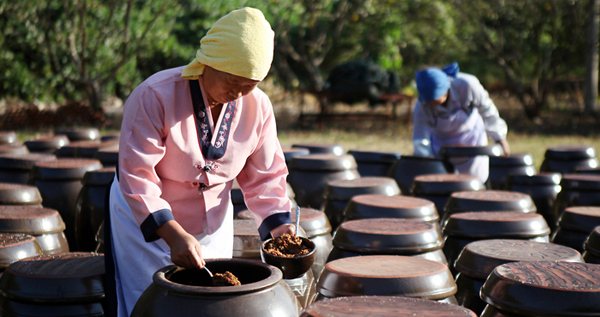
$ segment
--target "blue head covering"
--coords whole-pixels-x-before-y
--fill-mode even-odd
[[[417,89],[419,93],[419,99],[425,102],[430,102],[438,99],[447,93],[450,87],[450,82],[449,77],[455,78],[459,70],[457,62],[447,66],[442,70],[433,67],[422,70],[416,73],[415,77],[416,79]]]

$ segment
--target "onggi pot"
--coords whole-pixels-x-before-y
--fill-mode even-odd
[[[206,260],[206,265],[214,274],[228,271],[234,274],[242,284],[238,286],[212,286],[210,277],[204,270],[185,270],[173,265],[162,268],[153,275],[153,282],[143,293],[136,304],[132,312],[131,317],[171,316],[175,313],[174,308],[178,317],[194,316],[212,317],[243,316],[251,317],[284,316],[298,316],[301,311],[301,307],[289,286],[282,279],[282,274],[280,270],[273,266],[259,262],[239,259],[227,259]]]

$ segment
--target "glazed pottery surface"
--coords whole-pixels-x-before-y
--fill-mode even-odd
[[[433,202],[421,198],[406,196],[389,196],[378,194],[356,195],[349,201],[344,212],[344,216],[346,220],[377,218],[403,218],[419,220],[429,222],[437,222],[439,218],[438,212]]]

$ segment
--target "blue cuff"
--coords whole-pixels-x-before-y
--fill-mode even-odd
[[[282,213],[276,213],[271,215],[263,220],[263,221],[258,229],[260,236],[263,241],[271,238],[270,231],[283,224],[291,224],[291,212],[284,212]]]
[[[159,227],[163,224],[171,220],[174,220],[174,218],[171,210],[167,209],[162,209],[151,213],[143,222],[140,227],[146,242],[151,242],[160,239],[160,236],[157,235],[155,231]]]

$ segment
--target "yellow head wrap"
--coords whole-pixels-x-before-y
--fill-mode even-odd
[[[198,79],[203,72],[206,65],[220,71],[254,80],[263,80],[268,73],[273,59],[274,43],[274,33],[269,23],[260,10],[247,7],[233,11],[219,19],[200,41],[200,49],[196,52],[196,57],[183,71],[181,77],[187,79]]]

